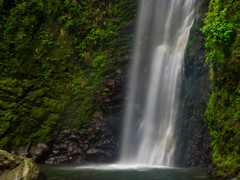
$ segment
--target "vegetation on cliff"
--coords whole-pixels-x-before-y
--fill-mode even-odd
[[[208,128],[213,139],[212,145],[213,153],[213,161],[218,170],[217,174],[226,177],[234,177],[238,176],[240,179],[240,1],[236,0],[230,0],[226,1],[222,0],[211,0],[210,5],[210,9],[205,20],[205,25],[202,30],[206,37],[206,47],[208,50],[207,59],[211,64],[211,71],[210,71],[212,83],[212,92],[205,115],[205,121]]]
[[[0,0],[0,139],[0,149],[12,150],[30,142],[34,144],[46,141],[54,130],[72,129],[85,130],[89,120],[95,112],[103,113],[102,99],[109,90],[104,84],[107,75],[117,69],[127,54],[132,36],[128,31],[134,20],[136,0],[26,0]],[[207,61],[211,64],[210,71],[212,83],[212,93],[205,114],[205,122],[210,131],[212,137],[213,161],[218,170],[218,174],[225,177],[240,177],[240,0],[211,0],[209,9],[202,32],[206,35]]]
[[[30,142],[35,143],[46,141],[54,130],[70,129],[85,129],[94,112],[102,112],[103,108],[101,100],[108,90],[104,87],[105,75],[115,70],[124,59],[128,51],[131,38],[131,34],[127,30],[135,15],[135,6],[136,2],[133,0],[86,0],[82,1],[76,0],[29,0],[31,1],[0,0],[0,96],[0,148],[9,150],[23,145]]]

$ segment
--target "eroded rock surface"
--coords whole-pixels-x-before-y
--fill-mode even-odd
[[[3,180],[46,180],[47,178],[40,169],[35,163],[32,159],[27,158],[20,156],[18,156],[14,155],[2,150],[0,150],[0,179]]]

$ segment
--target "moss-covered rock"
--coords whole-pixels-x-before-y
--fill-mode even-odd
[[[7,151],[0,150],[0,179],[9,180],[19,179],[26,180],[46,180],[47,178],[37,165],[35,163],[32,159],[27,158],[10,154],[10,153],[5,152]]]
[[[27,144],[30,142],[34,144],[46,141],[54,130],[60,131],[66,129],[86,130],[89,121],[95,112],[103,113],[105,108],[102,102],[104,97],[106,76],[114,71],[118,68],[128,52],[132,33],[125,27],[134,22],[136,0],[122,0],[118,1],[110,0],[91,1],[87,0],[82,1],[74,0],[59,1],[51,0],[42,0],[38,1],[34,0],[27,1],[23,1],[0,1],[0,13],[1,17],[0,30],[0,51],[5,53],[0,53],[0,147],[3,149],[11,150]]]
[[[217,174],[221,176],[230,178],[237,177],[240,171],[240,75],[240,16],[240,1],[234,0],[230,0],[226,1],[222,0],[210,0],[210,9],[205,20],[205,25],[202,30],[206,37],[206,47],[208,50],[207,59],[211,64],[210,70],[212,82],[212,93],[208,103],[207,109],[205,113],[205,122],[213,139],[212,145],[213,153],[213,161],[218,170]]]

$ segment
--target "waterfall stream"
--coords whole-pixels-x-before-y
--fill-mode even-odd
[[[193,23],[195,0],[140,0],[138,10],[137,29],[134,49],[133,60],[130,73],[130,79],[128,83],[127,98],[121,144],[121,151],[120,164],[128,164],[130,165],[137,164],[149,166],[174,166],[174,154],[176,137],[174,137],[174,132],[176,124],[176,113],[178,105],[178,99],[181,82],[180,80],[183,60],[191,27]]]

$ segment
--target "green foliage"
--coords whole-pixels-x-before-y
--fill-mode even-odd
[[[70,129],[85,129],[94,112],[102,110],[104,108],[99,106],[104,90],[104,83],[106,72],[112,72],[117,65],[118,60],[124,59],[128,49],[129,41],[132,37],[129,33],[125,26],[133,23],[134,14],[136,1],[132,0],[108,1],[102,0],[98,1],[94,0],[86,0],[82,1],[76,0],[43,0],[15,1],[11,0],[7,1],[0,0],[0,13],[1,17],[0,30],[0,51],[5,53],[0,53],[0,72],[1,76],[0,83],[0,147],[6,149],[12,149],[31,142],[35,143],[46,141],[54,130]]]
[[[212,0],[210,3],[210,9],[205,20],[205,25],[202,30],[205,35],[207,35],[206,40],[206,47],[207,49],[211,49],[207,55],[207,61],[212,61],[217,68],[221,68],[221,66],[224,62],[224,58],[228,58],[223,56],[229,54],[226,52],[226,48],[234,42],[236,36],[239,31],[238,27],[240,22],[240,11],[239,2],[235,0],[223,1],[225,0]]]
[[[212,83],[213,85],[212,92],[205,115],[205,121],[213,139],[212,145],[213,153],[213,163],[217,166],[219,175],[226,177],[237,177],[240,171],[240,75],[240,43],[240,2],[235,0],[223,1],[225,0],[211,0],[210,5],[210,9],[205,20],[205,25],[202,30],[206,37],[206,47],[208,50],[207,59],[211,64]]]

